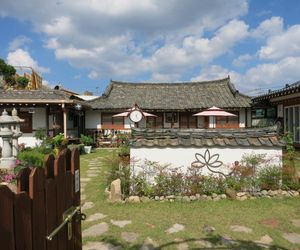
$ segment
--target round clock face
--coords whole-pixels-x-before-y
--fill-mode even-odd
[[[141,112],[142,111],[137,110],[133,110],[130,114],[129,116],[130,120],[134,122],[138,122],[141,121],[141,120],[143,116]]]

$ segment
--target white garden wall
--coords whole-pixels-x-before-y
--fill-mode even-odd
[[[181,168],[182,172],[186,172],[188,167],[190,167],[193,162],[197,162],[199,160],[203,161],[203,158],[199,155],[205,156],[205,150],[209,150],[211,160],[209,162],[218,166],[218,161],[224,163],[218,168],[210,168],[212,169],[227,174],[231,171],[230,166],[231,168],[236,160],[240,162],[244,154],[264,154],[266,159],[270,161],[265,165],[271,165],[282,166],[282,149],[274,147],[256,148],[219,148],[215,147],[207,148],[186,148],[180,147],[172,148],[168,147],[164,148],[148,148],[144,147],[138,148],[133,147],[130,152],[132,161],[130,166],[134,169],[135,173],[138,173],[146,160],[157,162],[162,165],[169,164],[171,168]],[[203,167],[202,172],[204,175],[213,174],[207,167]],[[200,164],[199,162],[195,164]]]

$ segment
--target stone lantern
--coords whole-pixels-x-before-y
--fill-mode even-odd
[[[12,144],[12,153],[14,157],[17,157],[18,151],[18,138],[22,136],[22,133],[20,129],[20,123],[25,121],[23,120],[25,119],[20,119],[18,116],[17,110],[14,108],[12,111],[12,116],[15,122],[15,124],[11,126],[11,130],[13,131]]]
[[[12,170],[12,168],[14,168],[16,164],[16,157],[17,151],[13,154],[13,143],[15,133],[19,127],[19,123],[24,121],[23,120],[16,116],[9,116],[6,110],[5,109],[0,117],[0,137],[2,138],[3,142],[2,152],[2,156],[0,160],[0,169],[4,169],[8,171]],[[19,136],[21,132],[15,134]],[[15,110],[13,114],[16,114],[16,110],[14,109]],[[18,137],[15,137],[16,141]]]

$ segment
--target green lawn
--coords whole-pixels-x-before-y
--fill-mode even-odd
[[[99,163],[102,172],[99,177],[93,177],[91,181],[85,186],[86,201],[91,201],[95,203],[94,207],[85,211],[88,216],[95,213],[102,213],[108,216],[103,219],[95,222],[83,222],[83,230],[94,224],[101,222],[107,222],[109,226],[108,232],[97,238],[84,238],[82,242],[93,241],[102,241],[109,242],[115,245],[119,245],[126,249],[139,249],[147,237],[149,237],[160,245],[160,249],[176,249],[176,244],[175,239],[181,239],[187,242],[190,248],[197,249],[201,249],[195,242],[198,238],[207,239],[213,242],[217,242],[220,236],[229,236],[236,240],[237,244],[236,248],[231,247],[215,248],[213,249],[262,249],[252,242],[267,234],[273,239],[273,249],[300,249],[300,245],[291,244],[282,237],[282,233],[290,233],[292,232],[300,234],[300,228],[293,226],[290,219],[300,219],[300,198],[270,199],[263,199],[240,201],[221,200],[219,201],[197,201],[189,203],[181,202],[158,202],[152,201],[147,203],[131,204],[113,204],[106,202],[104,191],[106,183],[106,177],[109,166],[106,166],[100,159]],[[81,156],[81,177],[86,177],[86,172],[88,168],[88,161],[100,157],[106,157],[114,152],[104,149],[100,149],[88,155]],[[131,245],[123,241],[120,236],[124,231],[138,233],[139,236],[135,243]],[[253,233],[248,233],[234,232],[229,229],[230,225],[242,225],[253,229]],[[175,223],[181,224],[185,226],[185,230],[174,234],[168,234],[164,232]],[[133,222],[123,228],[116,227],[110,223],[110,219],[117,220],[130,220]],[[275,219],[279,224],[272,228],[259,222],[268,219]],[[205,234],[202,229],[204,225],[208,225],[212,226],[217,230],[211,235]]]

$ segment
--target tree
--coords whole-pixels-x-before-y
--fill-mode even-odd
[[[6,83],[10,85],[14,85],[16,83],[15,79],[16,69],[12,66],[8,64],[6,64],[4,60],[0,58],[0,74],[4,76],[4,79]]]
[[[29,81],[26,77],[22,76],[21,76],[17,78],[17,82],[20,87],[25,88],[27,87]]]

